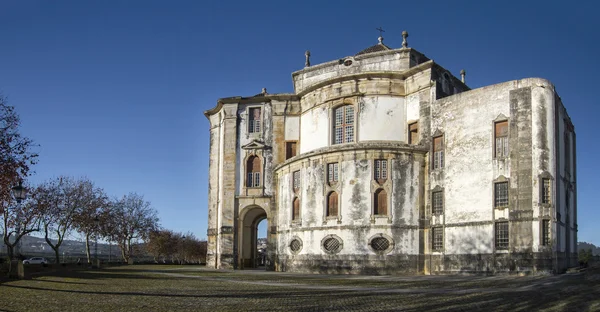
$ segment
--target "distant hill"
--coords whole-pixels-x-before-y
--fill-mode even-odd
[[[598,247],[593,244],[585,242],[578,242],[578,250],[586,249],[585,250],[591,249],[594,256],[596,256],[600,255],[600,247]]]
[[[20,243],[21,245],[21,253],[26,256],[39,256],[41,255],[50,257],[54,256],[54,252],[49,245],[48,245],[43,237],[30,236],[28,235],[22,238]],[[85,241],[68,240],[64,240],[60,248],[61,257],[83,257],[86,253]],[[99,257],[108,257],[109,253],[114,258],[120,257],[120,252],[117,246],[107,244],[99,243],[97,248]],[[6,249],[2,240],[0,238],[0,255],[6,254]],[[95,251],[94,241],[91,241],[90,248],[92,255]],[[51,239],[54,244],[57,240]]]

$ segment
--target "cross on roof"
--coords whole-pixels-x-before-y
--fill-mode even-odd
[[[380,33],[380,38],[382,36],[382,32],[385,32],[385,30],[384,30],[380,27],[375,29],[378,30]]]

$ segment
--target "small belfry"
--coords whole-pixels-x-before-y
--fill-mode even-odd
[[[465,84],[466,70],[459,71],[460,78],[408,44],[408,31],[403,31],[401,48],[384,45],[383,28],[379,27],[378,43],[338,60],[313,65],[306,50],[304,68],[292,73],[293,93],[267,93],[266,88],[254,96],[220,98],[215,107],[205,112],[211,126],[208,204],[208,266],[214,268],[248,269],[264,265],[267,270],[316,273],[425,274],[560,272],[577,263],[577,201],[575,129],[565,107],[550,81],[539,78],[528,78],[472,89]],[[264,219],[267,223],[267,248],[264,262],[257,252],[257,227]]]

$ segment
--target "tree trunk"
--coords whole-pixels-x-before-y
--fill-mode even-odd
[[[13,259],[14,255],[14,245],[9,244],[5,243],[7,249],[7,253],[8,259],[9,261]]]
[[[90,264],[91,264],[90,244],[89,240],[90,236],[89,232],[87,235],[86,233],[86,249],[87,263]]]

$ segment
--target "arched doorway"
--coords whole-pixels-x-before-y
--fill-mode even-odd
[[[258,246],[257,242],[259,237],[258,228],[259,225],[264,219],[266,223],[267,215],[266,212],[263,208],[256,206],[246,209],[241,218],[240,249],[240,268],[243,269],[256,268],[264,264],[259,256]],[[266,254],[266,247],[264,251]],[[265,223],[261,228],[266,225]]]

